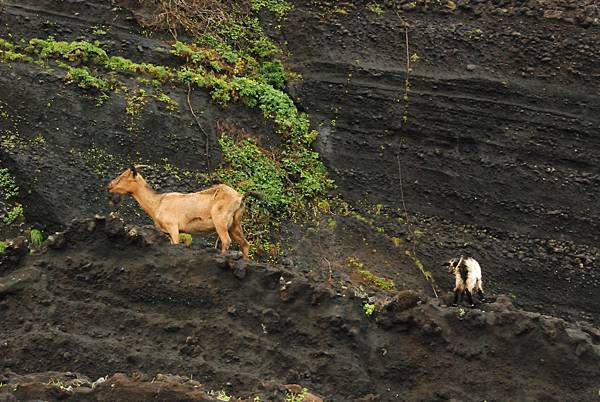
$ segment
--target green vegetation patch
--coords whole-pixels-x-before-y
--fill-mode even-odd
[[[0,168],[0,189],[1,191],[0,196],[4,201],[8,201],[15,197],[17,197],[19,192],[19,187],[18,187],[14,178],[10,173],[9,169],[5,168]]]
[[[30,232],[31,246],[31,248],[36,249],[38,249],[42,244],[44,240],[44,238],[42,232],[38,229],[32,228]]]
[[[24,212],[23,208],[21,204],[17,203],[6,213],[3,219],[4,224],[8,226],[15,222],[18,218],[22,217]]]
[[[369,303],[365,303],[363,306],[363,310],[366,316],[369,317],[375,312],[376,308],[377,307],[373,304]]]
[[[67,79],[73,82],[77,82],[79,87],[84,88],[89,88],[94,89],[100,91],[105,91],[110,89],[110,85],[107,81],[97,77],[91,74],[88,68],[84,67],[69,67],[66,76]]]
[[[346,264],[351,268],[357,273],[358,273],[363,280],[381,289],[387,290],[392,289],[396,286],[393,280],[380,277],[377,276],[368,270],[365,265],[359,258],[354,256],[351,256],[346,259]]]
[[[3,215],[2,221],[6,226],[10,225],[23,215],[23,208],[21,204],[16,201],[19,194],[19,187],[18,187],[15,179],[7,168],[0,168],[0,211]]]
[[[179,233],[180,243],[182,243],[189,247],[191,246],[193,242],[193,238],[191,234],[183,233]]]
[[[293,6],[285,0],[250,0],[252,10],[259,11],[264,8],[269,10],[275,14],[279,18],[283,18],[292,10]]]
[[[318,158],[318,154],[294,143],[284,145],[282,149],[265,150],[259,146],[258,141],[242,130],[238,130],[232,127],[227,127],[220,135],[219,141],[226,164],[216,171],[216,178],[244,193],[255,191],[262,195],[261,199],[248,200],[247,205],[250,223],[248,227],[251,237],[257,239],[263,249],[272,248],[268,241],[269,229],[278,227],[287,219],[295,220],[307,217],[311,205],[319,205],[325,197],[326,189],[332,185],[324,167]]]

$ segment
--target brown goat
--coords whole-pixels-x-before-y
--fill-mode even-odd
[[[242,195],[229,186],[222,184],[211,187],[202,191],[191,193],[156,193],[147,183],[139,172],[132,165],[107,185],[108,192],[123,195],[132,195],[143,209],[151,218],[157,228],[169,235],[172,244],[179,244],[179,232],[191,234],[210,231],[216,231],[221,241],[221,250],[223,254],[228,250],[232,238],[240,245],[244,258],[248,258],[249,244],[244,236],[241,224],[242,215],[245,209],[244,200],[247,195],[259,195],[252,192]]]

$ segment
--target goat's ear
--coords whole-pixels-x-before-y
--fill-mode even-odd
[[[138,173],[134,165],[131,165],[130,168],[129,168],[133,175],[134,178],[137,174]]]

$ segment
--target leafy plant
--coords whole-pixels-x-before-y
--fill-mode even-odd
[[[384,15],[384,11],[380,4],[375,2],[371,2],[367,4],[367,9],[368,9],[372,12],[380,16]]]
[[[95,35],[99,36],[103,36],[107,34],[108,33],[105,27],[101,26],[93,26],[92,29],[92,33]]]
[[[375,311],[376,307],[374,304],[366,303],[363,305],[363,309],[364,311],[366,316],[370,317]]]
[[[179,110],[179,104],[174,100],[166,94],[160,91],[155,91],[152,96],[159,102],[160,102],[165,105],[166,110],[177,111]]]
[[[42,244],[44,239],[41,231],[37,229],[34,228],[30,230],[31,246],[34,249],[40,248]]]
[[[10,173],[9,169],[5,168],[0,168],[0,187],[1,193],[0,197],[4,200],[7,201],[14,197],[18,196],[19,189],[14,178]]]
[[[7,246],[6,247],[6,242],[2,241],[0,241],[0,253],[4,252],[5,251]]]
[[[34,38],[29,41],[29,49],[39,56],[43,59],[47,59],[52,56],[58,56],[69,61],[91,61],[104,60],[108,58],[106,51],[101,48],[99,42],[92,43],[85,41],[75,41],[71,42],[61,41],[56,41],[50,36],[46,39],[42,39]]]
[[[302,388],[302,389],[299,393],[295,393],[291,391],[288,390],[284,400],[286,402],[303,402],[308,392],[308,388]]]
[[[232,397],[227,394],[224,390],[220,390],[218,391],[210,391],[208,394],[212,396],[216,397],[217,400],[222,401],[230,401]]]
[[[105,91],[110,89],[110,84],[106,81],[100,78],[96,77],[92,75],[87,67],[69,67],[66,76],[66,78],[72,82],[77,82],[79,87],[84,88],[92,88],[101,91]]]
[[[23,216],[23,208],[21,204],[16,204],[5,216],[3,221],[6,225],[10,225],[16,220],[22,216]]]
[[[273,12],[279,18],[283,18],[291,10],[293,6],[285,0],[250,0],[251,7],[255,11],[260,11],[263,7]]]
[[[180,243],[182,243],[186,245],[188,247],[190,247],[193,241],[193,239],[192,235],[185,233],[180,233],[179,236],[180,239]]]

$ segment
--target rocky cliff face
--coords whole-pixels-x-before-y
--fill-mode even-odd
[[[461,7],[454,13],[445,8],[425,10],[403,7],[383,13],[363,12],[365,5],[346,6],[345,12],[333,11],[325,18],[319,9],[293,14],[283,33],[304,80],[295,93],[301,103],[322,126],[319,147],[346,197],[384,203],[394,208],[401,208],[398,157],[402,167],[404,195],[409,210],[471,224],[532,236],[597,244],[599,231],[595,201],[598,197],[598,129],[600,125],[600,90],[597,67],[599,28],[558,19],[540,4],[528,7],[519,2],[505,2],[497,7]],[[403,122],[407,51],[411,58],[407,122]],[[578,6],[580,13],[588,7]]]

